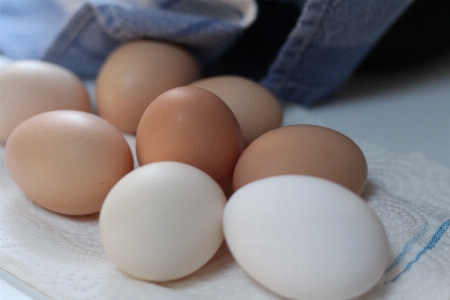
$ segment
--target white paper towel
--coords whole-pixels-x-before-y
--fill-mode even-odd
[[[234,261],[224,243],[214,258],[200,270],[184,279],[159,285],[134,279],[120,272],[104,253],[99,237],[97,215],[84,217],[68,217],[49,212],[28,200],[10,178],[5,165],[3,145],[0,150],[0,267],[54,299],[236,299],[280,299],[251,280]],[[368,185],[363,196],[380,218],[386,229],[389,238],[392,259],[379,285],[358,299],[421,300],[450,300],[450,169],[434,162],[419,154],[403,154],[393,153],[366,141],[356,140],[368,159],[369,173]],[[128,136],[129,143],[133,144],[133,138]]]

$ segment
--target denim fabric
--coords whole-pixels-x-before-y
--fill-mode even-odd
[[[51,0],[0,0],[0,53],[1,53],[13,59],[32,58],[36,58],[39,54],[40,49],[44,48],[46,43],[50,41],[50,36],[52,32],[56,32],[55,24],[60,23],[64,16],[63,11]]]
[[[67,16],[50,0],[0,0],[0,52],[14,58],[39,58],[60,64],[73,70],[81,76],[94,76],[108,55],[120,44],[129,40],[146,37],[167,40],[181,44],[192,49],[204,66],[219,58],[253,21],[256,13],[256,3],[251,0],[209,0],[149,0],[145,6],[114,1],[87,1],[73,15]],[[325,100],[338,90],[347,82],[357,66],[390,26],[414,0],[296,0],[301,12],[297,23],[282,46],[261,83],[267,87],[282,101],[311,105]]]
[[[390,26],[414,0],[368,0],[364,1],[356,0],[309,0],[305,1],[299,0],[300,5],[304,3],[302,11],[297,23],[269,70],[267,76],[262,80],[262,84],[269,88],[280,100],[310,105],[325,100],[343,86],[353,73],[355,69],[365,56]]]
[[[14,2],[6,0],[0,0],[0,20],[6,16],[15,22],[17,29],[10,28],[10,35],[0,36],[0,51],[13,58],[38,58],[62,65],[74,71],[81,76],[94,76],[108,55],[121,43],[134,39],[145,38],[162,39],[183,45],[191,49],[204,65],[222,54],[254,19],[257,11],[256,3],[252,0],[241,1],[209,1],[181,0],[147,1],[147,5],[140,5],[124,2],[94,0],[88,1],[64,21],[59,22],[61,18],[61,12],[55,7],[41,7],[47,0],[34,0]],[[44,23],[51,24],[43,28],[36,40],[28,40],[33,33],[26,34],[26,28],[33,28]],[[47,12],[48,15],[55,14],[54,20],[46,20],[43,13],[33,18],[36,11]],[[13,44],[18,48],[21,44],[26,51],[18,52],[11,47],[1,46]],[[23,37],[20,44],[16,43],[14,34],[20,32]],[[15,11],[20,13],[10,14]]]

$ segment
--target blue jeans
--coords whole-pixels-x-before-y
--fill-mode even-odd
[[[252,0],[241,1],[221,0],[214,1],[174,0],[161,0],[143,7],[135,4],[96,0],[87,1],[76,11],[69,15],[51,0],[0,0],[0,52],[14,59],[30,58],[47,60],[67,67],[83,77],[94,77],[107,56],[119,45],[132,39],[145,38],[163,39],[183,45],[191,49],[205,67],[220,58],[252,23],[256,16],[257,3]],[[298,20],[261,81],[269,89],[282,101],[310,105],[326,100],[346,83],[362,60],[392,24],[414,0],[295,0],[301,11]]]

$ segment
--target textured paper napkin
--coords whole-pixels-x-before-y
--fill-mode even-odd
[[[192,275],[178,281],[156,284],[134,279],[122,273],[108,259],[101,245],[98,229],[98,215],[83,217],[68,217],[49,212],[27,199],[8,175],[4,158],[4,146],[0,146],[0,267],[54,299],[222,299],[226,300],[241,299],[280,299],[250,279],[235,262],[224,244],[209,263]],[[379,217],[384,225],[389,238],[391,254],[390,262],[380,283],[364,296],[357,298],[367,300],[383,299],[396,300],[450,300],[450,169],[416,153],[394,153],[369,142],[356,140],[368,159],[369,173],[368,184],[363,196]],[[134,137],[127,136],[128,141],[133,145]]]

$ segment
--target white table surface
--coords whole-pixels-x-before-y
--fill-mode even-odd
[[[406,152],[419,152],[426,156],[450,167],[450,53],[431,63],[407,70],[385,74],[356,78],[338,95],[332,101],[320,106],[310,109],[311,114],[351,137],[359,137],[373,142],[393,151]]]
[[[306,109],[293,106],[287,108],[285,118],[285,124],[302,123],[309,123],[327,126],[338,130],[352,138],[362,138],[377,144],[387,149],[398,152],[418,152],[445,165],[450,167],[450,53],[432,62],[407,70],[381,74],[358,76],[354,79],[337,95],[330,101],[322,105]],[[3,270],[0,270],[0,300],[19,300],[32,299],[47,300],[48,298]]]

